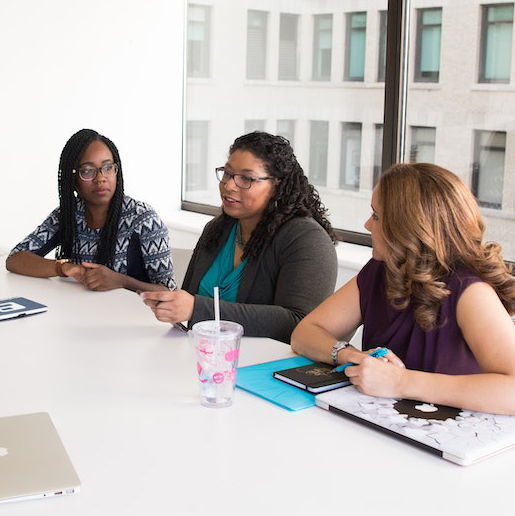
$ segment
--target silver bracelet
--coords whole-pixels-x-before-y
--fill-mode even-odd
[[[351,345],[349,342],[345,341],[338,341],[333,345],[331,354],[333,365],[336,366],[338,365],[338,352],[341,350],[346,348]]]

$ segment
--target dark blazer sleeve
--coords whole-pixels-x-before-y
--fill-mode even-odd
[[[323,228],[311,218],[295,218],[284,224],[277,232],[272,241],[265,246],[258,257],[247,262],[240,282],[236,303],[220,301],[221,318],[242,324],[245,335],[268,337],[289,343],[291,334],[298,322],[334,291],[337,274],[337,260],[334,244]],[[200,321],[214,318],[213,300],[196,294],[200,280],[209,268],[218,250],[208,254],[199,247],[204,236],[204,232],[195,250],[186,275],[183,287],[195,296],[194,312],[190,325]],[[220,239],[220,248],[225,242],[230,230],[230,226]]]

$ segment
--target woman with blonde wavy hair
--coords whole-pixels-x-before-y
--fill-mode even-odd
[[[494,242],[483,243],[484,225],[474,196],[455,174],[435,164],[396,164],[383,174],[372,195],[372,214],[365,224],[372,237],[372,258],[357,275],[302,320],[292,334],[291,344],[294,351],[315,360],[334,364],[353,363],[344,370],[360,392],[376,396],[406,398],[486,412],[515,414],[515,327],[510,316],[515,312],[515,280],[502,259],[500,246]],[[344,340],[363,324],[362,352]],[[370,351],[379,346],[388,348],[388,353],[379,359],[369,356]]]

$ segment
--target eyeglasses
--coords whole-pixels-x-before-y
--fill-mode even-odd
[[[233,179],[236,186],[242,189],[250,189],[253,182],[275,179],[276,178],[272,176],[262,177],[252,177],[240,174],[234,174],[230,172],[224,167],[219,167],[215,169],[216,176],[219,181],[223,183],[228,183],[230,179]]]
[[[84,181],[91,181],[96,177],[98,173],[102,173],[105,178],[109,178],[117,174],[118,170],[117,164],[113,163],[107,163],[98,168],[89,166],[84,166],[79,168],[78,173],[80,178]],[[73,174],[77,172],[76,170],[73,170]]]

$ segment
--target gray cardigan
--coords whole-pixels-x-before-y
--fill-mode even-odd
[[[335,247],[328,234],[313,218],[298,217],[288,221],[278,229],[272,240],[264,246],[258,257],[249,260],[245,266],[238,289],[236,303],[220,301],[221,319],[239,322],[244,328],[244,335],[269,337],[285,342],[289,342],[291,334],[298,322],[334,291],[337,273],[337,261]],[[222,230],[216,249],[207,250],[203,247],[213,222],[207,224],[197,244],[189,264],[182,288],[195,296],[193,315],[189,323],[190,327],[198,321],[214,319],[213,299],[197,294],[200,282],[229,236],[230,231],[235,221],[231,218]]]

